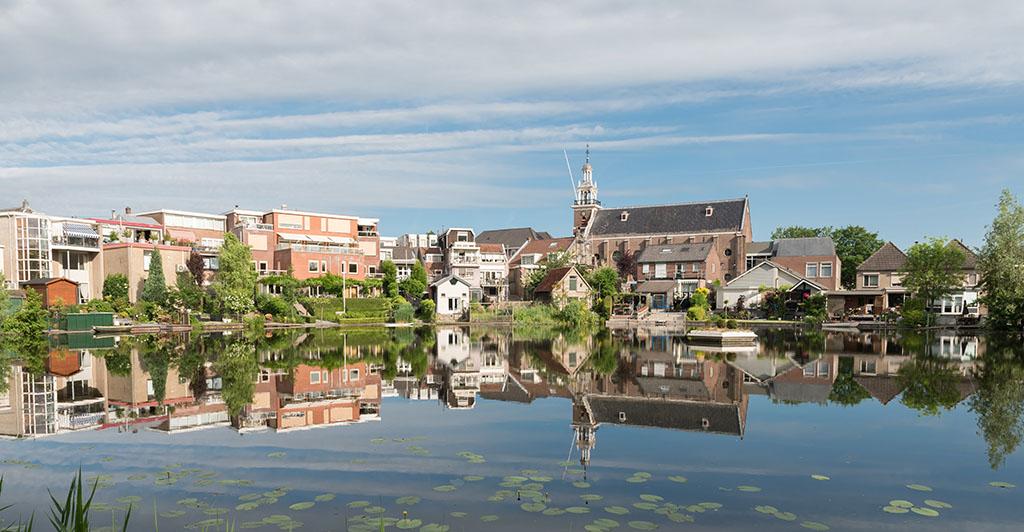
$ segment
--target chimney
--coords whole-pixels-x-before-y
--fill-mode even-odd
[[[133,211],[131,207],[130,206],[126,206],[124,210],[126,216],[131,216],[133,213]]]

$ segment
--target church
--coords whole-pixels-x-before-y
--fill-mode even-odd
[[[726,283],[745,271],[747,246],[753,240],[748,198],[644,206],[604,207],[599,199],[588,147],[586,161],[576,188],[572,209],[576,255],[579,262],[595,266],[615,266],[622,256],[632,255],[638,265],[633,277],[638,280],[689,280],[701,286],[716,281]]]

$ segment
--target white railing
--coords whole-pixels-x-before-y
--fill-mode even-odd
[[[340,254],[348,254],[361,255],[363,251],[359,248],[349,247],[328,246],[301,244],[290,244],[286,243],[277,245],[276,250],[286,250],[290,249],[294,251],[317,253]]]

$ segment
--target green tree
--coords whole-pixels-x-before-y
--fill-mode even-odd
[[[615,268],[609,267],[602,267],[594,270],[588,277],[588,282],[593,290],[597,299],[602,300],[606,297],[610,296],[614,296],[619,293],[620,279],[618,272]]]
[[[254,300],[258,275],[253,266],[251,249],[239,241],[237,237],[230,233],[225,235],[224,242],[220,249],[219,256],[219,267],[214,280],[213,286],[225,312],[238,315],[254,311]]]
[[[901,273],[903,277],[902,283],[914,296],[929,304],[933,304],[963,287],[963,268],[966,258],[963,251],[945,238],[931,238],[927,242],[917,243],[908,249],[906,263]]]
[[[153,387],[155,400],[161,405],[166,398],[166,387],[171,351],[168,347],[165,340],[157,339],[150,337],[140,348],[140,360],[142,364],[142,369],[149,374]]]
[[[870,397],[870,393],[853,378],[853,358],[845,356],[839,358],[837,370],[837,376],[832,385],[829,396],[830,402],[844,406],[854,406]]]
[[[805,321],[817,324],[824,322],[827,317],[827,301],[826,296],[822,293],[816,293],[809,296],[800,303],[804,314]]]
[[[161,306],[165,304],[167,299],[167,284],[163,269],[162,258],[159,249],[154,248],[151,255],[149,271],[148,275],[144,282],[142,292],[140,298],[142,301]]]
[[[690,306],[687,311],[687,319],[698,321],[703,321],[708,318],[708,314],[710,309],[710,305],[708,297],[710,292],[707,288],[700,287],[696,289],[690,298]]]
[[[18,310],[5,318],[2,325],[3,332],[9,337],[28,339],[37,339],[43,336],[49,329],[49,315],[43,304],[42,296],[36,290],[28,289],[26,293],[25,301]]]
[[[856,270],[859,265],[884,245],[884,241],[880,239],[877,233],[871,232],[861,226],[849,226],[833,229],[829,235],[835,244],[836,252],[841,262],[841,281],[844,287],[854,288],[856,284]]]
[[[987,323],[991,328],[1024,331],[1024,208],[1009,190],[1003,190],[998,207],[998,212],[989,229],[984,244],[979,255],[978,268],[981,280],[982,302],[988,309]]]
[[[397,266],[390,260],[385,260],[380,263],[380,270],[382,274],[382,289],[384,297],[391,298],[396,298],[399,294],[399,288],[397,278]]]
[[[986,357],[982,369],[976,375],[977,391],[969,400],[969,409],[978,416],[977,423],[979,432],[986,441],[988,448],[987,452],[990,465],[993,470],[1002,466],[1006,458],[1016,450],[1024,438],[1024,367],[1015,357],[998,357],[996,352],[991,351]]]
[[[422,263],[417,260],[412,267],[410,277],[400,282],[400,289],[402,293],[414,298],[419,298],[422,294],[426,292],[428,284],[428,279],[426,271]]]
[[[201,287],[195,283],[195,279],[191,273],[187,271],[182,271],[177,273],[176,284],[178,297],[182,305],[187,309],[196,312],[202,312],[204,305],[205,293]]]
[[[819,228],[798,226],[777,227],[770,236],[772,240],[787,238],[799,238],[822,237],[830,236],[832,231],[831,227],[821,227]]]
[[[231,417],[236,417],[252,402],[255,388],[255,380],[259,369],[256,359],[255,347],[247,341],[235,341],[224,348],[214,365],[214,369],[222,378],[222,396]]]
[[[528,293],[532,293],[535,289],[551,270],[568,266],[571,264],[571,256],[565,252],[549,253],[539,265],[539,267],[533,270],[527,277],[525,285]]]
[[[117,309],[124,309],[130,304],[129,293],[130,290],[128,278],[123,274],[109,274],[104,280],[102,292],[103,298],[107,300]]]

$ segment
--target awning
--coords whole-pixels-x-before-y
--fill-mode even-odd
[[[296,242],[315,242],[312,238],[306,235],[301,234],[289,233],[278,233],[277,235],[279,239]]]
[[[341,244],[353,244],[356,242],[354,239],[347,237],[337,237],[329,236],[328,238],[331,242]]]
[[[182,230],[174,229],[167,229],[168,233],[171,238],[178,241],[187,242],[195,242],[197,239],[195,234],[191,231]]]
[[[63,226],[64,235],[69,237],[88,238],[93,238],[98,239],[99,235],[91,226],[83,224],[65,223]]]

